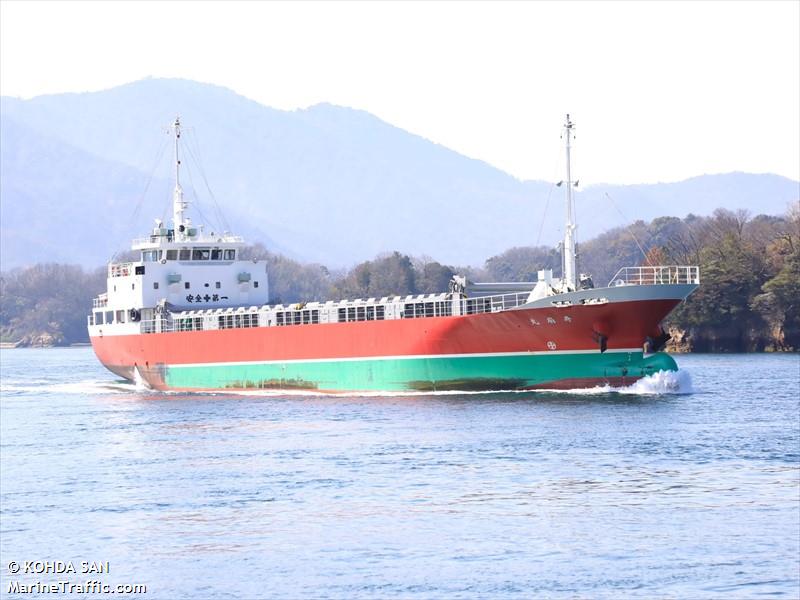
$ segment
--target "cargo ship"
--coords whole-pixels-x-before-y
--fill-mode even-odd
[[[269,305],[267,261],[243,259],[244,239],[226,232],[221,234],[193,225],[181,185],[181,124],[178,118],[169,130],[174,137],[174,185],[171,227],[159,220],[148,236],[132,241],[137,260],[108,264],[107,291],[95,298],[87,323],[92,346],[100,362],[114,374],[159,390],[205,391],[220,390],[293,390],[333,393],[470,391],[586,388],[601,385],[626,385],[656,372],[678,370],[674,359],[662,351],[669,337],[660,325],[666,316],[700,284],[698,266],[638,266],[621,268],[606,286],[596,288],[590,276],[577,273],[576,230],[570,154],[574,125],[568,114],[563,129],[566,154],[566,219],[560,278],[544,268],[533,282],[473,283],[455,275],[447,290],[434,294]]]

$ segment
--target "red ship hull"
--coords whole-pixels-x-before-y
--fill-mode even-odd
[[[93,349],[105,367],[130,380],[138,375],[155,389],[295,389],[339,392],[381,390],[512,389],[589,387],[604,383],[629,383],[656,370],[677,368],[668,355],[643,356],[642,349],[646,337],[659,335],[661,321],[681,300],[669,298],[513,310],[475,315],[308,325],[124,335],[93,335]],[[598,336],[607,338],[607,352],[600,352]]]

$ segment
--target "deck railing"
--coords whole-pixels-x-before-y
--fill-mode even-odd
[[[624,285],[656,285],[679,284],[700,284],[699,266],[671,266],[649,266],[627,267],[621,268],[609,283],[609,287]]]
[[[498,312],[518,307],[526,303],[530,295],[530,291],[513,293],[461,299],[461,314],[477,314],[491,312]]]
[[[107,293],[104,293],[93,299],[93,308],[99,308],[106,307],[108,303]]]
[[[221,243],[244,243],[244,237],[236,235],[221,235],[217,236],[210,236],[206,239],[205,237],[186,240],[185,243],[190,243],[195,247],[201,245],[212,247]],[[134,238],[131,245],[136,245],[155,244],[160,242],[165,236],[150,235],[146,237]],[[175,242],[172,236],[166,236],[167,242]],[[176,242],[179,243],[184,243],[184,242]]]
[[[141,333],[160,333],[209,329],[219,329],[219,317],[232,315],[225,328],[258,327],[257,314],[290,313],[311,311],[318,314],[311,320],[291,320],[283,319],[279,323],[274,315],[269,321],[275,326],[294,326],[303,324],[330,323],[338,323],[339,308],[344,305],[349,308],[353,302],[344,302],[331,305],[305,305],[303,309],[281,308],[240,310],[232,311],[222,309],[205,314],[186,314],[178,312],[148,320],[144,320],[139,323]],[[357,304],[361,307],[380,306],[386,307],[392,305],[400,307],[394,314],[398,314],[402,310],[403,317],[389,317],[393,319],[427,318],[437,316],[449,316],[453,314],[453,300],[439,296],[423,298],[398,298],[388,304],[372,303]],[[462,298],[457,300],[460,315],[471,315],[504,311],[526,304],[530,292],[517,293],[471,298]],[[384,320],[376,316],[377,311],[356,311],[357,316],[356,320]],[[320,311],[328,311],[326,318],[321,320]],[[408,306],[414,304],[414,309],[409,310]]]

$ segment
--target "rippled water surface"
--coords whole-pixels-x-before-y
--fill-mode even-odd
[[[8,583],[96,579],[109,584],[146,584],[146,598],[424,598],[641,597],[720,598],[800,595],[800,364],[798,355],[679,356],[681,393],[657,393],[671,387],[656,381],[629,390],[586,393],[511,393],[357,397],[158,394],[120,382],[96,363],[90,348],[54,350],[3,350],[0,414],[0,593],[8,598]],[[9,561],[72,560],[79,574],[10,575]],[[91,577],[80,574],[79,561],[109,561],[112,572]]]

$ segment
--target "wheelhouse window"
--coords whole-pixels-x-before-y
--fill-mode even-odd
[[[204,260],[209,260],[210,252],[210,248],[195,248],[192,252],[192,260],[197,261]]]
[[[172,261],[177,260],[178,256],[178,251],[174,249],[172,249],[166,251],[166,258],[168,261]]]
[[[187,261],[190,260],[191,254],[190,249],[186,248],[182,248],[181,250],[180,248],[180,256],[179,260],[183,261]]]
[[[218,248],[215,248],[211,250],[211,260],[222,260],[223,254],[222,250]]]
[[[224,252],[224,260],[235,260],[235,250],[233,249],[225,249]]]

